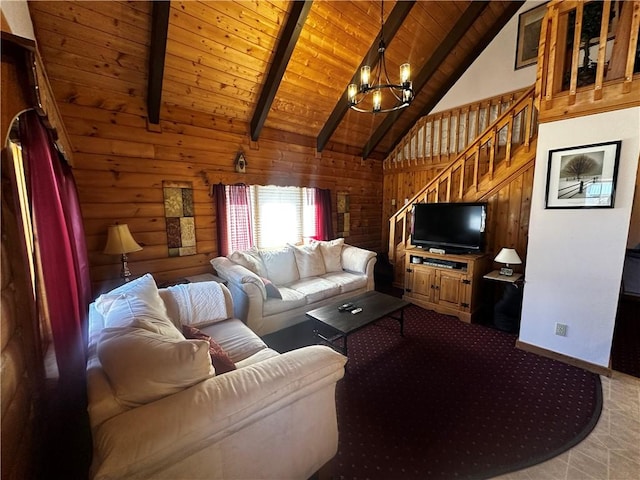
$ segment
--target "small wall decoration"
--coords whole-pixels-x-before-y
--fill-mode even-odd
[[[614,206],[614,200],[618,167],[620,153],[621,141],[613,141],[604,143],[550,150],[547,178],[546,208],[610,208]]]
[[[192,255],[196,254],[196,243],[193,196],[193,188],[191,182],[185,182],[163,181],[164,204],[167,234],[168,253],[169,257]]]
[[[519,69],[537,63],[539,40],[543,18],[547,10],[547,5],[545,3],[520,14],[518,21],[517,46],[516,53],[515,69]]]
[[[235,166],[236,172],[241,173],[245,173],[246,171],[246,167],[248,164],[245,157],[243,152],[241,151],[236,155]]]
[[[337,230],[338,236],[345,237],[349,235],[350,225],[350,205],[349,194],[344,192],[337,192]]]

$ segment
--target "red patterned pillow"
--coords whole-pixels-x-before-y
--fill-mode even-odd
[[[188,325],[183,325],[182,328],[183,335],[188,339],[201,339],[209,342],[209,352],[216,374],[216,375],[226,373],[235,370],[236,366],[229,356],[215,340],[195,327]]]

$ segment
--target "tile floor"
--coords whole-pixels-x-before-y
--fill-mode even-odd
[[[614,371],[612,378],[601,377],[603,393],[603,409],[599,420],[593,431],[580,443],[566,452],[548,461],[532,467],[498,477],[499,480],[634,480],[640,480],[640,379]]]

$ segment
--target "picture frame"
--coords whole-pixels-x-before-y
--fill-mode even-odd
[[[549,154],[547,174],[546,199],[545,208],[614,208],[614,203],[617,177],[620,154],[621,140],[608,142],[550,150]]]
[[[518,19],[517,42],[515,65],[515,70],[517,70],[537,63],[539,41],[542,23],[542,21],[547,10],[547,2],[546,2],[520,14]]]

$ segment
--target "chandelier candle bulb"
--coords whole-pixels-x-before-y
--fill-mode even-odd
[[[365,89],[369,87],[370,81],[370,66],[366,65],[361,68],[361,88]]]
[[[349,84],[348,89],[348,98],[350,103],[353,104],[355,103],[357,94],[358,92],[358,87],[357,85],[352,83],[353,84]]]
[[[405,86],[409,87],[409,85],[407,85],[410,81],[410,65],[409,63],[405,63],[400,66],[400,75],[401,83]]]
[[[373,110],[378,112],[381,108],[381,104],[382,98],[381,100],[382,95],[380,90],[376,90],[373,94],[373,100],[372,98],[373,104]]]

